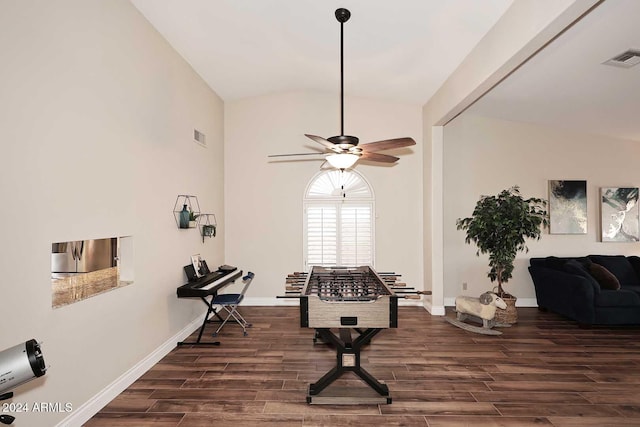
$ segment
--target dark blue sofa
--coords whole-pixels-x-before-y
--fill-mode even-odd
[[[584,257],[561,257],[531,258],[529,270],[534,283],[539,308],[557,313],[576,321],[583,325],[640,325],[640,257],[616,255],[591,255]]]

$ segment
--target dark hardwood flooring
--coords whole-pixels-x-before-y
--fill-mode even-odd
[[[400,307],[399,328],[383,330],[362,353],[362,366],[388,385],[393,399],[392,404],[368,405],[310,405],[306,403],[306,387],[335,365],[336,352],[326,344],[312,344],[314,330],[299,327],[297,307],[244,307],[240,310],[253,325],[246,338],[237,325],[226,325],[219,337],[220,347],[181,347],[174,350],[85,424],[89,427],[147,426],[170,427],[223,426],[345,426],[368,425],[397,426],[581,426],[640,426],[640,327],[579,329],[575,322],[532,308],[518,308],[519,322],[499,336],[485,336],[461,330],[417,307]],[[371,390],[351,372],[329,387],[348,387],[355,393]]]

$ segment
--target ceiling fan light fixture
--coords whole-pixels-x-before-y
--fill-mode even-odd
[[[332,167],[339,169],[345,169],[349,168],[354,165],[359,158],[359,156],[355,154],[345,153],[338,154],[331,154],[325,157],[326,159]]]
[[[324,147],[324,152],[327,153],[325,159],[333,168],[344,169],[352,167],[360,157],[368,162],[395,163],[399,158],[394,156],[378,153],[381,151],[406,147],[415,145],[415,141],[409,137],[382,140],[359,145],[359,138],[344,134],[344,61],[343,24],[349,20],[351,13],[346,9],[340,8],[335,11],[335,16],[340,25],[340,135],[330,137],[326,139],[320,136],[309,134],[304,135]],[[270,157],[292,156],[294,154],[271,155]],[[316,153],[302,153],[303,155]]]

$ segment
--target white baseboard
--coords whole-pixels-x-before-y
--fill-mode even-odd
[[[426,298],[423,300],[409,300],[399,299],[399,306],[423,306],[433,315],[440,316],[445,314],[445,307],[451,307],[455,306],[455,297],[445,297],[443,306],[433,306],[430,299]],[[298,306],[299,302],[297,298],[254,297],[246,297],[242,304],[250,306]],[[516,307],[538,307],[536,298],[518,298],[516,302]]]
[[[536,298],[518,298],[516,301],[516,307],[538,307],[537,300]],[[455,305],[455,297],[449,297],[444,299],[444,303],[446,307],[454,307]]]
[[[538,307],[537,300],[536,298],[518,298],[516,301],[516,307]]]
[[[426,298],[424,302],[424,306],[425,308],[431,315],[436,316],[441,316],[445,315],[445,306],[441,306],[433,305],[433,304],[430,298]]]
[[[70,427],[81,426],[150,369],[172,350],[176,347],[177,342],[184,340],[202,325],[202,316],[200,315],[180,331],[176,334],[167,340],[159,347],[114,381],[105,388],[82,405],[70,415],[57,424],[57,427]]]
[[[253,306],[299,306],[299,300],[296,298],[286,298],[264,297],[263,298],[257,297],[248,297],[243,300],[242,305]],[[401,299],[397,302],[399,306],[424,306],[423,302],[420,300],[409,300]]]

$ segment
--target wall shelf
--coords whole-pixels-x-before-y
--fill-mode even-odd
[[[203,213],[198,216],[198,225],[200,229],[200,233],[202,237],[204,243],[206,236],[211,238],[216,236],[217,227],[217,223],[215,214]]]
[[[200,215],[200,207],[197,196],[191,195],[178,195],[175,202],[173,212],[175,221],[179,229],[197,228],[197,220]],[[186,210],[193,219],[195,220],[190,221],[188,215],[185,219],[185,214],[182,213]]]

